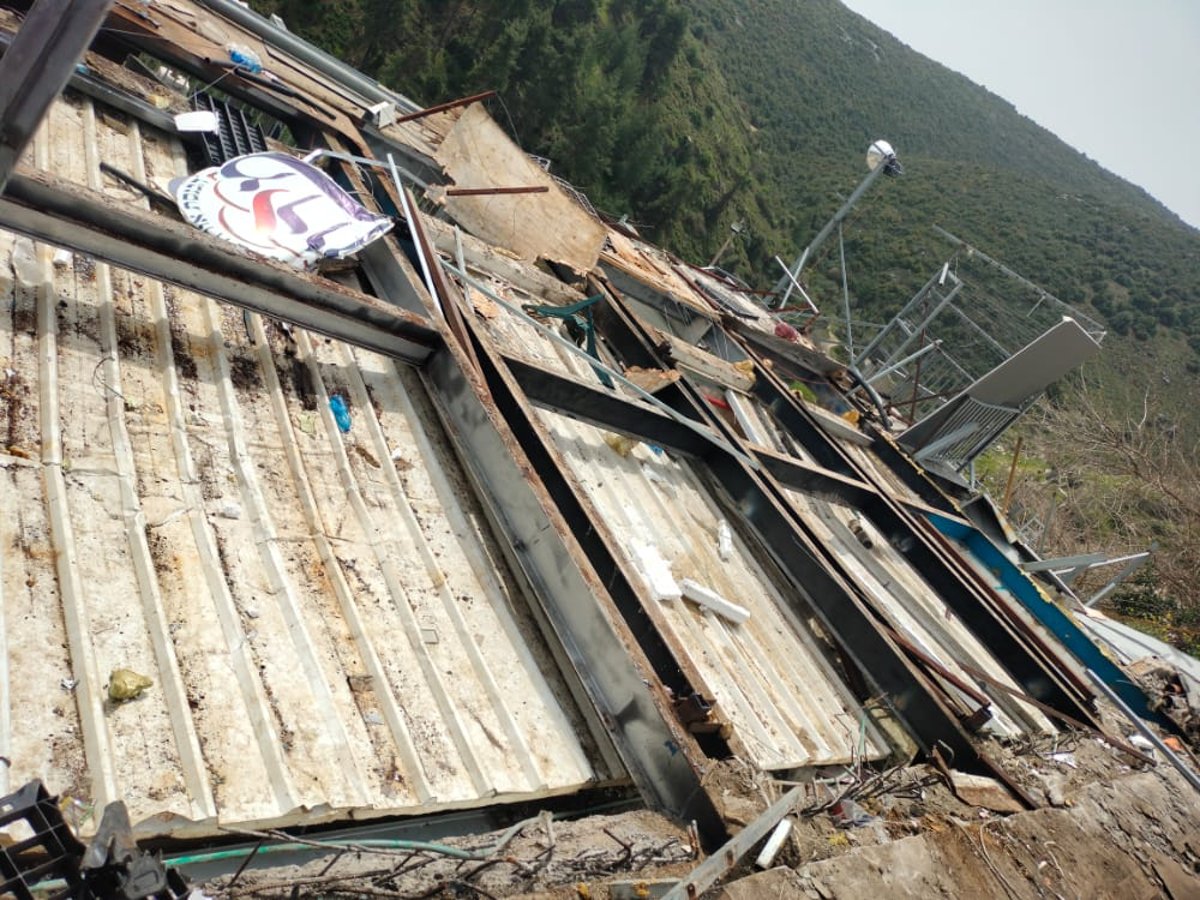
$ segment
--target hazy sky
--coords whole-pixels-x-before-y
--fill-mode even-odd
[[[869,0],[842,0],[848,6],[905,43],[1010,101],[1020,111],[1111,171],[1144,188],[1191,225],[1200,227],[1200,0]]]

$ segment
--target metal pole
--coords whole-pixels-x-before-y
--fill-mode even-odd
[[[789,283],[785,291],[780,300],[778,309],[782,310],[790,297],[793,286],[803,291],[798,281],[789,268],[777,254],[775,260],[785,272],[788,279]],[[805,248],[798,262],[795,267],[797,274],[801,271],[808,257],[808,248]]]
[[[422,109],[396,118],[392,124],[399,124],[419,119],[437,113],[446,111],[492,98],[496,95],[496,91],[488,90],[483,92]]]
[[[1002,511],[1006,516],[1009,511],[1016,472],[1023,443],[1023,436],[1019,436],[1016,443],[1008,476],[1002,506]]]
[[[939,300],[921,322],[889,356],[884,362],[885,365],[890,364],[894,358],[905,351],[914,340],[923,335],[929,324],[954,298],[961,290],[963,286],[960,282],[945,296]]]
[[[847,360],[854,360],[854,350],[848,286],[848,277],[845,258],[843,236],[841,224],[839,222],[838,229],[840,264],[842,280],[846,336]]]
[[[786,303],[791,291],[791,287],[795,287],[797,291],[804,299],[810,308],[814,315],[819,314],[819,309],[807,294],[800,284],[787,268],[785,263],[777,255],[773,258],[785,271],[785,277],[791,282],[787,292],[781,300],[779,305],[776,311],[782,311]]]
[[[943,270],[939,270],[939,272],[930,278],[893,318],[880,330],[853,362],[855,366],[861,368],[870,355],[876,350],[891,331],[896,322],[915,308],[938,281],[941,276]]]
[[[884,368],[872,374],[864,383],[869,385],[895,370],[907,364],[924,356],[930,352],[938,348],[942,342],[938,340],[922,347],[908,356],[902,359],[890,364]]]
[[[1083,603],[1089,609],[1106,597],[1147,561],[1151,555],[1151,551],[1147,551],[1127,557],[1128,561],[1127,565],[1102,588]],[[1118,562],[1123,560],[1112,560],[1109,562]]]
[[[731,230],[729,234],[711,259],[708,264],[709,267],[715,267],[734,239],[736,233]]]
[[[197,0],[200,4],[221,15],[255,35],[271,46],[279,49],[320,73],[332,79],[340,86],[355,92],[368,101],[364,106],[383,101],[395,103],[398,109],[408,113],[421,111],[421,107],[410,99],[387,88],[293,34],[272,24],[269,20],[231,0]]]
[[[806,260],[812,257],[833,231],[846,217],[864,193],[883,173],[888,166],[887,161],[881,161],[879,165],[868,173],[845,202],[808,245],[792,267],[788,269],[791,278],[798,278]],[[788,275],[778,281],[774,289],[776,293],[782,292],[788,285]]]
[[[1099,690],[1123,713],[1139,732],[1144,737],[1160,752],[1165,756],[1172,765],[1194,789],[1200,792],[1200,777],[1183,763],[1163,741],[1145,724],[1115,692],[1112,688],[1091,669],[1086,669],[1087,674]]]
[[[409,198],[398,172],[392,155],[388,154],[387,159],[391,174],[401,206],[401,211],[408,223],[413,234],[413,239],[416,253],[422,273],[424,282],[433,303],[444,319],[447,315],[442,304],[442,298],[434,284],[432,272],[421,244],[416,235],[415,213],[409,204]],[[450,298],[446,297],[446,302],[450,302]]]

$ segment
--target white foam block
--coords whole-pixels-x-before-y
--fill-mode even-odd
[[[655,597],[662,602],[670,603],[680,599],[682,595],[680,587],[674,578],[669,563],[664,559],[656,546],[652,544],[639,542],[633,545],[633,555],[635,564],[647,582]]]
[[[730,601],[713,591],[689,579],[683,579],[680,585],[683,597],[692,601],[710,610],[735,624],[739,625],[749,620],[750,612],[746,608]]]
[[[174,118],[175,127],[180,132],[213,132],[219,130],[219,121],[215,112],[203,110],[198,110],[177,114]]]

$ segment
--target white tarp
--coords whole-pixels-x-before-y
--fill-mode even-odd
[[[385,234],[392,226],[391,219],[367,211],[320,169],[281,152],[266,152],[237,157],[225,163],[170,182],[170,189],[185,219],[195,227],[269,257],[303,269],[314,266],[321,259],[346,257]]]

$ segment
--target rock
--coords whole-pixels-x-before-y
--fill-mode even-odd
[[[1063,807],[1068,805],[1065,795],[1066,777],[1061,773],[1054,772],[1050,773],[1036,773],[1041,783],[1045,792],[1047,800],[1052,806]]]
[[[951,778],[955,794],[964,802],[974,806],[1000,813],[1021,813],[1024,808],[1000,782],[990,777],[974,775],[951,769]]]
[[[763,804],[746,798],[734,795],[726,794],[721,800],[723,816],[726,821],[734,826],[743,827],[756,819],[763,811]]]
[[[123,668],[112,670],[109,681],[108,690],[108,698],[115,703],[124,702],[138,697],[153,684],[151,679],[132,670]]]
[[[717,900],[759,900],[759,898],[792,897],[803,896],[804,888],[796,871],[786,866],[780,866],[728,883],[717,896]]]

